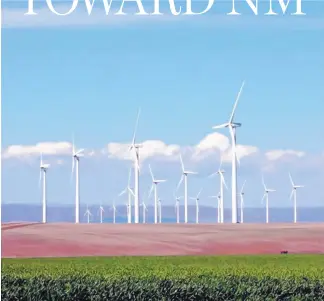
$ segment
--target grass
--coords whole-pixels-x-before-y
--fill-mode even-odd
[[[44,258],[22,259],[2,259],[2,273],[9,275],[16,274],[27,276],[37,275],[44,276],[68,275],[72,273],[86,276],[99,275],[105,277],[125,277],[129,276],[146,277],[157,276],[155,277],[183,278],[193,275],[206,275],[206,274],[223,276],[228,275],[267,277],[281,278],[296,277],[318,279],[324,280],[324,255],[291,255],[238,256],[185,256],[151,257],[89,257],[67,258]]]

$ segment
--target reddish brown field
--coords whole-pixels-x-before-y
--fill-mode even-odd
[[[125,224],[81,224],[77,225],[65,223],[56,224],[18,223],[2,224],[2,257],[58,257],[81,256],[112,256],[135,255],[201,255],[224,254],[275,254],[287,249],[289,253],[324,253],[324,224],[239,224],[235,225],[229,224],[220,225],[164,224],[160,225],[144,224],[131,225]]]

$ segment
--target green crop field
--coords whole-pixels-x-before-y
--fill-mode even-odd
[[[150,257],[118,257],[54,258],[30,259],[2,259],[2,300],[324,300],[324,255],[268,255],[266,256],[248,256]]]

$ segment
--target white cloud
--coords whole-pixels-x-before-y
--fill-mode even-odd
[[[228,149],[230,145],[228,137],[225,136],[219,133],[216,132],[214,133],[209,134],[198,143],[194,148],[193,154],[192,155],[192,159],[198,161],[204,159],[216,150],[223,152],[227,149]]]
[[[71,143],[67,142],[42,142],[35,145],[12,145],[5,149],[2,154],[2,158],[15,158],[34,156],[39,156],[41,152],[45,155],[64,155],[71,154],[72,147]]]
[[[289,157],[295,157],[300,158],[305,156],[305,152],[293,150],[272,150],[265,153],[265,157],[270,161],[275,161],[283,159]]]
[[[180,150],[180,146],[176,145],[166,145],[163,141],[157,140],[147,140],[142,143],[143,147],[140,150],[140,156],[141,162],[151,157],[164,157],[172,159],[179,154]],[[133,152],[130,152],[129,149],[130,144],[120,143],[109,143],[105,151],[110,158],[114,158],[124,160],[133,160]]]

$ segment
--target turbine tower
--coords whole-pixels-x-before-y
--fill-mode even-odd
[[[166,180],[159,180],[155,179],[150,165],[149,164],[149,168],[152,180],[152,185],[149,194],[148,198],[150,198],[151,195],[154,188],[154,219],[155,225],[158,221],[157,222],[158,216],[158,198],[157,185],[160,183],[166,182]]]
[[[83,151],[84,153],[84,149],[82,149],[76,150],[74,142],[74,138],[73,137],[72,150],[72,168],[71,175],[72,177],[74,170],[74,166],[76,170],[75,172],[76,174],[76,183],[75,202],[75,223],[79,223],[80,213],[79,215],[80,209],[80,197],[79,178],[79,163],[80,157],[84,156]]]
[[[90,221],[90,216],[92,216],[92,215],[89,209],[88,210],[88,206],[87,204],[87,209],[84,215],[85,216],[87,216],[87,222],[89,225]]]
[[[188,189],[187,178],[189,174],[197,174],[197,172],[190,171],[186,170],[185,169],[182,158],[181,153],[180,155],[180,159],[182,170],[182,175],[178,184],[177,187],[176,191],[178,190],[183,180],[184,180],[185,191],[184,200],[184,205],[185,217],[184,219],[186,224],[188,221]]]
[[[290,196],[290,200],[293,196],[294,198],[294,223],[297,223],[297,188],[302,188],[305,186],[301,185],[295,185],[292,178],[291,174],[289,172],[289,176],[292,187],[291,195]]]
[[[47,222],[47,215],[46,211],[47,207],[47,202],[46,183],[46,173],[48,169],[50,166],[50,164],[46,164],[43,162],[42,153],[40,155],[40,169],[39,186],[42,178],[43,178],[43,182],[42,199],[42,222],[45,223]],[[43,173],[43,177],[42,175]]]
[[[99,210],[100,219],[100,223],[103,223],[103,217],[104,209],[102,205],[100,205]]]
[[[219,223],[221,222],[220,215],[221,217],[220,210],[221,198],[220,193],[216,196],[209,196],[209,198],[215,198],[213,199],[217,198],[217,222]]]
[[[218,174],[220,178],[220,188],[218,210],[218,219],[220,223],[224,223],[224,191],[223,187],[224,185],[226,189],[228,189],[223,175],[225,172],[222,168],[222,158],[221,156],[220,165],[218,171],[210,175],[209,177],[213,177],[214,175]]]
[[[238,212],[237,191],[237,168],[236,164],[238,159],[237,157],[236,148],[236,128],[240,127],[241,123],[234,122],[234,118],[237,105],[242,91],[245,83],[244,81],[242,84],[232,111],[230,118],[228,122],[221,125],[215,126],[214,125],[213,129],[219,129],[228,127],[230,132],[232,143],[232,223],[238,223]]]
[[[146,222],[146,212],[148,212],[147,206],[146,205],[143,199],[142,204],[142,208],[143,212],[142,210],[143,218],[143,224],[147,223]]]
[[[262,176],[262,182],[264,187],[264,191],[265,191],[262,199],[262,203],[265,198],[266,200],[266,223],[269,223],[269,192],[274,192],[277,190],[269,189],[267,188],[264,181],[264,179]]]
[[[177,197],[175,193],[174,195],[175,201],[175,206],[176,220],[179,225],[180,220],[180,216],[179,212],[180,206],[180,199],[183,197]]]
[[[240,194],[240,207],[241,211],[240,218],[240,223],[244,223],[244,188],[246,181],[244,181],[244,182],[241,189]]]
[[[199,222],[199,199],[200,201],[199,197],[202,191],[202,188],[198,193],[196,197],[194,198],[192,197],[191,199],[195,200],[196,210],[196,224],[200,223]]]
[[[128,223],[130,223],[132,222],[131,217],[131,200],[132,196],[135,197],[134,191],[133,190],[130,186],[131,174],[131,168],[129,171],[128,182],[127,187],[118,195],[119,197],[125,194],[126,193],[128,193],[127,213],[127,217]]]
[[[129,148],[129,152],[133,150],[134,154],[134,177],[135,183],[134,187],[135,191],[134,204],[134,221],[135,223],[139,223],[139,175],[140,171],[139,154],[139,149],[144,146],[141,144],[137,144],[136,141],[136,135],[139,117],[140,115],[140,110],[139,108],[133,137],[132,143]]]
[[[113,211],[113,224],[117,223],[116,222],[116,215],[117,209],[115,205],[115,201],[113,201],[113,206],[109,208],[111,209],[108,210]]]

